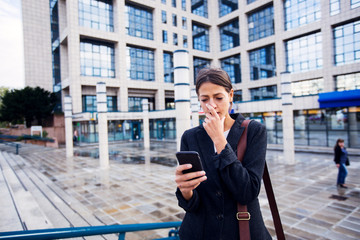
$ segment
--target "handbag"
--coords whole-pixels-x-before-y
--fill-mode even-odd
[[[278,240],[285,240],[285,237],[281,221],[276,202],[271,182],[266,162],[265,164],[263,176],[263,180],[271,211],[277,237]],[[242,205],[239,203],[237,204],[238,210],[236,216],[238,220],[239,224],[239,232],[240,240],[251,240],[250,236],[249,221],[251,217],[246,205]],[[238,160],[242,162],[245,152],[247,144],[247,132],[248,126],[251,120],[244,120],[241,125],[241,127],[245,127],[244,131],[239,141],[237,148],[237,154]]]
[[[347,158],[345,164],[347,166],[349,166],[350,165],[349,158]]]

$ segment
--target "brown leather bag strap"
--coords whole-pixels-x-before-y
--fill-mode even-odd
[[[264,174],[263,172],[263,179],[266,192],[272,215],[276,233],[278,240],[285,240],[285,237],[283,229],[274,194],[267,165],[265,160]],[[250,236],[249,223],[250,215],[247,211],[247,207],[238,203],[238,213],[237,215],[238,219],[245,219],[246,215],[248,215],[248,220],[239,220],[239,232],[240,240],[250,240]],[[249,124],[251,120],[244,120],[240,126],[245,127],[244,131],[239,141],[237,148],[237,153],[238,159],[242,162],[245,152],[247,144],[247,129]],[[243,218],[239,218],[240,214]]]
[[[251,218],[250,213],[248,213],[247,207],[246,205],[242,205],[238,202],[237,207],[238,212],[236,215],[239,225],[239,234],[240,240],[249,240],[251,239],[250,234],[249,224],[250,216]],[[242,162],[245,152],[247,144],[247,131],[250,120],[244,120],[240,126],[245,127],[244,131],[240,138],[237,148],[237,156],[239,161]]]

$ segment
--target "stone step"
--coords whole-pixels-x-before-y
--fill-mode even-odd
[[[0,152],[0,162],[4,178],[7,183],[10,190],[9,192],[12,199],[16,208],[21,222],[22,228],[16,230],[37,229],[51,228],[53,227],[51,223],[44,213],[39,205],[32,195],[25,186],[20,178],[16,173],[14,168],[13,168],[12,164],[9,164],[9,157],[8,153]]]

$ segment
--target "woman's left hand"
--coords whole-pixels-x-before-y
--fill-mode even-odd
[[[224,124],[225,118],[224,116],[221,120],[220,117],[215,110],[211,105],[207,104],[208,110],[209,108],[210,113],[206,113],[206,117],[204,121],[203,126],[207,133],[215,144],[215,146],[219,153],[223,150],[227,142],[224,136]]]

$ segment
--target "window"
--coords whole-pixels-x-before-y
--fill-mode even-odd
[[[350,74],[340,75],[335,77],[336,89],[336,91],[340,91],[353,90],[360,89],[360,73],[352,73]]]
[[[97,112],[97,103],[96,96],[94,95],[83,95],[82,98],[82,111],[85,112]],[[107,104],[108,112],[112,112],[117,111],[117,97],[115,96],[107,96]]]
[[[221,62],[221,68],[227,72],[229,76],[230,77],[231,83],[235,84],[236,83],[240,83],[241,81],[241,70],[240,59],[240,55],[236,55],[234,56],[222,59]]]
[[[251,80],[255,80],[269,78],[274,77],[276,74],[275,50],[275,49],[274,45],[271,45],[255,50],[249,52],[250,68],[250,78]]]
[[[277,86],[275,85],[271,86],[268,86],[256,88],[250,89],[251,99],[252,100],[260,100],[269,99],[273,99],[277,97]]]
[[[294,82],[291,83],[292,95],[295,96],[300,96],[315,95],[320,93],[323,92],[324,88],[324,82],[323,78],[318,78],[320,79],[314,79],[302,81]]]
[[[162,35],[163,43],[168,43],[168,38],[167,31],[166,30],[162,30]]]
[[[219,0],[219,16],[221,17],[226,15],[238,9],[238,0]]]
[[[172,22],[173,26],[177,27],[175,26],[177,26],[177,15],[176,14],[172,14]]]
[[[351,0],[351,6],[352,10],[354,8],[360,7],[360,0]]]
[[[247,0],[247,4],[249,4],[257,1],[258,0]]]
[[[165,98],[165,108],[166,110],[171,109],[175,109],[175,105],[174,98]]]
[[[209,52],[210,51],[209,46],[209,32],[208,27],[204,26],[199,24],[193,23],[192,29],[193,43],[193,49]]]
[[[178,34],[177,33],[173,33],[173,45],[177,46],[178,44]]]
[[[113,11],[112,0],[79,0],[78,2],[79,10],[78,8],[79,14],[79,25],[105,31],[114,32],[113,19]]]
[[[320,0],[306,0],[308,1],[300,0],[285,0],[284,4],[285,18],[285,30],[288,30],[296,28],[310,23],[321,19],[321,5]]]
[[[130,5],[126,5],[126,31],[128,35],[137,37],[142,38],[153,40],[153,19],[152,12],[149,10],[136,6]]]
[[[183,12],[184,11],[186,11],[186,0],[181,0],[181,4]]]
[[[292,73],[299,72],[303,72],[322,68],[322,36],[320,32],[312,34],[285,42],[286,54],[286,65],[287,71]]]
[[[360,20],[355,22],[349,23],[341,26],[335,27],[333,30],[334,39],[335,65],[340,65],[353,63],[360,62]]]
[[[221,26],[220,27],[220,43],[221,51],[223,51],[236,47],[240,45],[239,38],[239,24],[238,19],[236,19],[232,21]]]
[[[184,48],[188,48],[188,40],[186,35],[183,35],[183,46]]]
[[[162,10],[162,23],[166,24],[167,22],[167,15],[166,11]]]
[[[236,90],[235,92],[234,90],[234,94],[233,101],[235,103],[237,103],[242,101],[242,90]]]
[[[129,47],[128,45],[127,50],[127,61],[126,59],[127,65],[127,75],[128,79],[137,80],[154,81],[155,79],[154,62],[154,52],[151,50],[141,48],[133,47]]]
[[[191,0],[191,9],[192,13],[203,17],[208,18],[208,0]]]
[[[196,57],[194,57],[193,60],[194,76],[194,84],[196,84],[196,77],[198,72],[202,69],[210,66],[211,62],[210,60]]]
[[[128,97],[128,111],[131,112],[141,112],[142,110],[142,100],[144,99],[148,99],[149,106],[149,110],[151,111],[155,109],[155,102],[154,98],[148,97]]]
[[[161,0],[161,3],[166,5],[166,0]]]
[[[172,0],[172,7],[175,7],[176,9],[177,3],[176,5],[176,0]]]
[[[264,38],[269,36],[274,35],[274,23],[273,6],[272,6],[265,8],[256,12],[252,13],[248,15],[248,22],[249,42],[250,42]]]
[[[182,27],[183,29],[187,29],[187,18],[186,17],[182,17]]]
[[[80,45],[80,61],[81,75],[86,76],[91,76],[111,78],[115,78],[115,63],[114,48],[112,44],[97,41],[89,40],[81,40]]]
[[[340,13],[340,0],[329,0],[330,8],[330,15],[332,16]]]
[[[163,55],[164,73],[164,82],[173,83],[174,83],[174,77],[173,60],[173,54],[169,52],[164,52]]]

